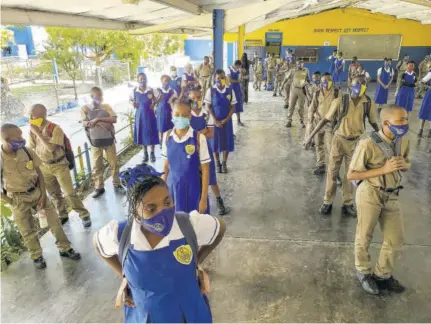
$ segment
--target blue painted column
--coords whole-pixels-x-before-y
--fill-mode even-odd
[[[213,9],[213,37],[214,47],[213,45],[214,53],[214,59],[215,69],[223,69],[223,45],[224,23],[224,9]]]

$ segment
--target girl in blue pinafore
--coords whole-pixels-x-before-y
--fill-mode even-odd
[[[177,68],[175,66],[171,66],[170,71],[171,80],[170,81],[170,87],[175,90],[178,96],[180,95],[181,91],[181,86],[182,78],[178,76],[177,72]]]
[[[167,178],[167,183],[177,211],[188,212],[196,210],[202,213],[207,212],[208,204],[209,168],[211,160],[206,139],[204,135],[197,132],[190,127],[191,111],[191,107],[189,101],[174,102],[173,111],[173,118],[174,128],[166,133],[163,140],[163,144],[162,155],[165,160],[164,167],[164,177]]]
[[[181,97],[186,99],[186,101],[189,97],[189,92],[193,89],[198,85],[198,81],[195,76],[193,72],[193,66],[189,63],[188,63],[185,68],[185,72],[182,77],[182,90]]]
[[[237,102],[235,92],[230,87],[226,87],[226,77],[223,70],[217,70],[215,76],[215,86],[207,91],[205,102],[210,113],[214,120],[214,135],[212,143],[214,155],[215,155],[217,171],[220,173],[228,173],[227,164],[229,153],[234,151],[234,142],[232,118],[234,111],[234,106]],[[223,161],[220,163],[220,153],[223,153]]]
[[[231,86],[231,87],[235,94],[237,102],[236,101],[235,108],[235,112],[237,116],[237,121],[238,125],[243,126],[245,125],[241,122],[240,115],[243,111],[243,102],[242,91],[240,82],[241,70],[241,60],[236,60],[233,67],[229,67],[229,79]]]
[[[191,127],[196,131],[202,133],[207,138],[208,144],[208,148],[209,154],[211,158],[209,174],[209,183],[216,198],[218,214],[221,216],[226,214],[229,210],[224,206],[224,202],[221,196],[220,189],[217,182],[216,169],[215,165],[214,156],[211,146],[209,142],[213,137],[214,133],[214,124],[211,116],[209,113],[205,112],[202,106],[202,95],[200,89],[191,90],[190,97],[192,101],[192,108],[191,112],[192,114],[190,122]]]
[[[208,281],[205,272],[200,269],[198,277],[196,265],[204,259],[197,260],[192,247],[209,249],[209,253],[218,245],[225,232],[224,222],[211,216],[194,212],[189,214],[190,226],[185,233],[184,219],[179,224],[166,184],[155,170],[145,164],[122,172],[121,176],[128,172],[127,182],[129,211],[128,220],[120,222],[112,220],[95,234],[96,249],[102,259],[107,261],[117,274],[122,274],[124,285],[119,292],[124,304],[125,323],[212,323],[212,317],[207,298],[209,291]],[[119,243],[123,234],[129,237],[130,245],[123,261],[119,259],[120,251]],[[196,236],[198,246],[194,245],[190,239],[193,232]],[[130,232],[124,229],[130,227]]]
[[[401,81],[401,85],[398,91],[395,102],[396,105],[405,108],[409,113],[413,110],[415,94],[416,75],[414,71],[414,65],[415,65],[414,61],[410,61],[407,66],[407,71],[402,74]]]
[[[428,87],[426,94],[422,102],[418,117],[421,119],[421,127],[418,134],[419,137],[422,137],[423,133],[424,126],[426,121],[431,122],[431,68],[428,73],[421,81],[421,82],[425,83]],[[431,128],[429,131],[428,138],[431,138]]]
[[[337,56],[337,58],[334,63],[334,70],[332,74],[332,80],[334,83],[336,89],[341,89],[342,78],[342,74],[344,70],[345,66],[345,59],[344,61],[342,52],[339,52]]]
[[[156,117],[154,111],[154,94],[153,90],[147,87],[147,76],[143,73],[138,73],[138,79],[139,87],[134,89],[130,98],[131,102],[136,110],[135,112],[134,131],[134,143],[144,146],[144,162],[148,162],[149,158],[147,148],[149,145],[151,148],[151,162],[156,162],[155,151],[155,145],[159,144],[160,142],[158,133]]]
[[[160,139],[162,139],[162,135],[167,131],[173,128],[172,117],[172,113],[171,100],[173,96],[177,97],[176,91],[170,87],[170,82],[171,80],[169,76],[163,75],[161,78],[162,84],[162,88],[158,90],[159,96],[157,100],[157,106],[156,110],[157,120],[157,125],[159,133]]]
[[[328,60],[330,63],[329,74],[330,72],[331,76],[334,71],[335,67],[335,62],[337,58],[337,50],[333,50],[333,52],[331,56],[329,56]]]
[[[394,71],[391,66],[392,62],[391,58],[384,58],[384,67],[379,69],[377,73],[378,77],[376,90],[374,98],[375,103],[378,105],[380,110],[381,106],[387,104],[389,91],[389,88],[392,82],[394,74]]]

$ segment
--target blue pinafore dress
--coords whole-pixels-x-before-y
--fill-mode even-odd
[[[405,82],[400,88],[398,92],[396,97],[395,104],[406,109],[409,112],[413,110],[415,93],[415,89],[414,87],[416,79],[416,75],[413,71],[410,75],[410,73],[405,72],[402,77],[405,81]]]
[[[185,87],[183,96],[187,99],[189,96],[190,91],[194,89],[195,87],[195,85],[191,84],[193,85],[188,85]],[[190,75],[186,73],[183,74],[186,76],[186,80],[187,82],[194,81],[195,77],[194,78],[194,73],[191,73]]]
[[[197,132],[193,129],[193,136],[184,142],[183,143],[179,143],[174,140],[173,136],[169,136],[166,143],[167,151],[167,158],[169,162],[169,171],[167,181],[167,183],[171,197],[174,201],[177,212],[184,212],[188,213],[195,210],[199,210],[199,205],[201,193],[201,179],[200,170],[201,164],[199,155],[197,142],[198,142]]]
[[[170,88],[167,93],[163,92],[160,88],[158,90],[160,94],[161,92],[162,98],[158,105],[157,106],[157,124],[158,130],[161,134],[173,128],[174,126],[172,122],[172,108],[170,104],[169,105],[169,101],[174,94],[174,90]]]
[[[207,124],[208,119],[208,115],[204,113],[203,112],[201,108],[201,112],[200,115],[196,116],[192,115],[190,123],[191,126],[195,131],[200,132],[208,127]],[[212,150],[210,140],[207,140],[209,153],[210,157],[211,157],[210,166],[209,181],[209,185],[216,185],[217,183],[216,170],[213,151]]]
[[[235,93],[236,98],[237,102],[235,105],[235,113],[239,113],[243,112],[243,100],[241,87],[240,83],[232,84],[234,83],[230,84],[230,87]],[[232,79],[238,81],[240,76],[240,70],[236,71],[230,67],[231,68],[229,68]]]
[[[330,60],[330,64],[329,73],[332,75],[335,69],[335,63],[337,59],[337,57],[336,56],[332,56],[332,58]]]
[[[124,266],[124,274],[129,283],[130,293],[136,307],[134,308],[124,306],[126,323],[211,323],[212,317],[210,309],[201,293],[196,275],[196,269],[194,260],[195,256],[181,253],[182,248],[189,245],[185,238],[171,240],[168,246],[158,249],[147,251],[135,250],[133,245],[130,246]],[[119,240],[127,222],[119,222],[118,239]]]
[[[182,81],[181,77],[177,77],[176,79],[171,79],[170,84],[170,88],[174,89],[177,92],[178,96],[181,92],[181,81]]]
[[[212,146],[213,151],[218,153],[223,152],[234,152],[234,139],[232,118],[222,127],[214,127],[214,136],[212,141],[213,147]],[[224,93],[220,93],[216,88],[212,88],[211,92],[212,98],[212,109],[216,120],[221,121],[227,118],[229,114],[231,106],[232,92],[233,91],[229,86]]]
[[[387,104],[388,99],[389,89],[385,89],[380,83],[377,83],[376,91],[375,93],[374,100],[376,104]],[[386,71],[385,67],[382,67],[381,73],[380,76],[382,82],[386,85],[388,84],[392,76],[392,68],[389,69],[389,71]]]
[[[431,81],[430,79],[427,83],[427,84],[429,87],[427,90],[426,94],[422,102],[418,117],[420,118],[418,119],[424,120],[431,121]],[[429,71],[430,73],[431,71],[431,70]]]
[[[340,59],[336,58],[334,62],[334,69],[332,73],[332,80],[334,83],[338,83],[342,82],[342,72],[343,74],[342,68],[344,60],[345,59]]]
[[[144,94],[136,90],[135,89],[134,94],[135,102],[139,105],[135,112],[134,133],[134,142],[137,144],[147,146],[152,145],[156,145],[160,143],[159,138],[157,126],[156,117],[153,109],[152,108],[152,101],[154,97],[154,94],[152,90],[146,91]]]

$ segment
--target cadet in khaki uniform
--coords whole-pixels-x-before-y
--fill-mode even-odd
[[[348,100],[347,111],[343,118],[343,114],[342,95],[332,102],[330,109],[323,119],[316,127],[310,135],[306,142],[305,146],[308,147],[313,137],[328,123],[338,119],[334,132],[329,159],[329,163],[327,175],[324,202],[320,209],[320,213],[324,215],[330,214],[332,210],[332,205],[335,198],[337,186],[336,181],[341,165],[344,159],[346,171],[348,169],[355,147],[359,140],[361,135],[365,132],[364,118],[367,117],[370,123],[377,132],[378,128],[376,121],[376,111],[374,103],[365,95],[366,83],[363,77],[357,76],[352,79],[352,84],[350,94],[346,95]],[[356,211],[353,205],[353,190],[352,185],[347,179],[345,174],[342,184],[343,192],[343,205],[342,209],[344,214],[356,217]]]
[[[290,76],[290,71],[295,68],[296,61],[295,63],[295,58],[291,52],[288,53],[290,54],[286,56],[287,68],[287,72],[286,70],[285,76],[282,87],[284,90],[286,95],[285,98],[285,103],[284,108],[287,109],[289,108],[290,93],[292,80]]]
[[[419,75],[418,80],[422,80],[427,74],[429,70],[431,67],[430,58],[429,56],[425,56],[424,60],[419,64]],[[420,83],[417,87],[416,92],[416,98],[417,98],[421,99],[426,92],[427,88],[425,84]]]
[[[262,62],[260,58],[258,58],[258,62],[255,68],[255,81],[254,86],[255,90],[261,91],[261,87],[263,79],[264,68]]]
[[[284,60],[277,59],[277,63],[275,75],[275,84],[274,89],[273,96],[276,97],[278,92],[281,97],[282,95],[282,85],[286,74],[288,70],[288,65],[286,61]]]
[[[298,59],[296,68],[290,70],[289,75],[290,80],[291,78],[291,84],[289,108],[287,115],[287,122],[286,127],[292,127],[292,122],[293,114],[297,103],[299,104],[298,113],[300,118],[300,122],[303,128],[305,127],[304,120],[304,108],[306,97],[305,93],[305,89],[306,84],[310,82],[309,75],[309,70],[303,66],[303,61]]]
[[[322,120],[328,113],[333,100],[339,95],[335,91],[332,82],[332,76],[327,72],[325,72],[322,77],[321,84],[321,89],[313,95],[313,98],[308,111],[307,138],[312,131]],[[331,150],[332,138],[333,138],[332,129],[332,125],[327,124],[315,135],[314,139],[316,152],[316,167],[314,171],[316,175],[324,174],[326,170],[325,147],[328,155]]]
[[[394,105],[390,105],[381,111],[382,130],[368,138],[361,140],[354,152],[347,176],[349,180],[361,181],[356,194],[356,198],[358,213],[358,221],[356,229],[355,246],[355,265],[357,272],[357,276],[364,290],[372,294],[377,294],[383,289],[400,293],[406,289],[392,275],[397,255],[403,245],[404,237],[404,229],[399,197],[401,186],[401,172],[406,172],[410,167],[409,142],[404,136],[408,131],[408,114],[405,109]],[[368,249],[372,239],[374,230],[379,222],[383,235],[383,242],[373,275],[370,255]]]
[[[209,57],[205,55],[204,60],[204,61],[200,66],[198,72],[199,78],[199,82],[202,89],[203,93],[207,93],[205,91],[211,87],[211,82],[212,69],[210,63]]]
[[[409,56],[408,55],[404,55],[402,62],[401,59],[397,64],[396,68],[398,72],[397,75],[396,89],[395,96],[396,96],[401,85],[401,82],[402,76],[407,70],[407,68],[409,60]]]
[[[124,193],[124,189],[121,185],[119,174],[119,167],[117,161],[117,155],[115,143],[107,147],[92,147],[91,151],[92,153],[93,175],[93,179],[95,187],[95,191],[92,197],[97,198],[105,193],[103,174],[104,169],[103,158],[103,153],[105,150],[113,179],[114,190],[119,193]],[[97,118],[90,121],[87,116],[90,108],[86,105],[81,108],[81,117],[84,127],[93,127],[98,123],[108,123],[115,124],[117,121],[117,116],[110,105],[103,103],[103,93],[101,89],[95,86],[91,91],[91,95],[94,107],[107,111],[111,117]]]
[[[267,73],[267,84],[269,84],[274,82],[274,74],[276,66],[276,60],[273,53],[271,53],[268,60]]]
[[[91,227],[91,222],[89,213],[74,190],[71,176],[64,148],[64,134],[62,129],[57,125],[53,124],[46,119],[47,113],[46,107],[40,104],[32,106],[30,124],[30,138],[29,145],[36,153],[42,161],[40,168],[43,174],[45,180],[46,188],[55,206],[60,217],[61,223],[64,224],[68,219],[68,213],[65,202],[65,197],[67,199],[69,206],[79,214],[82,220],[84,227]],[[63,198],[62,190],[66,196]],[[48,130],[52,127],[52,133]]]
[[[40,269],[45,268],[46,264],[42,255],[42,249],[37,235],[37,231],[32,214],[31,209],[44,210],[49,227],[56,240],[56,244],[62,257],[66,257],[75,260],[80,259],[80,254],[73,250],[69,241],[64,232],[56,211],[54,207],[49,200],[46,194],[44,178],[40,169],[41,162],[39,158],[33,150],[29,148],[25,148],[25,141],[22,136],[22,131],[16,126],[12,124],[4,124],[1,128],[1,138],[2,142],[1,159],[1,179],[3,192],[1,199],[12,207],[14,220],[22,236],[36,267]]]

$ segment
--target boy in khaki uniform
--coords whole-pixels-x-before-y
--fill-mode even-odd
[[[41,269],[46,267],[32,214],[31,209],[44,210],[46,215],[48,225],[56,240],[56,244],[60,252],[60,256],[76,260],[80,259],[80,254],[76,252],[71,248],[71,244],[65,234],[61,225],[57,212],[49,200],[46,194],[44,178],[40,169],[41,161],[34,151],[29,148],[25,148],[25,141],[22,136],[22,132],[16,125],[10,124],[4,124],[1,128],[1,137],[2,145],[1,150],[1,170],[2,194],[1,199],[12,207],[14,220],[22,236],[36,267]]]
[[[371,294],[377,294],[383,289],[401,293],[406,289],[392,275],[397,254],[401,248],[404,240],[404,229],[399,197],[401,186],[401,172],[405,172],[409,169],[411,164],[409,150],[409,142],[404,136],[408,131],[408,112],[403,108],[395,105],[391,105],[381,111],[382,130],[365,139],[360,141],[354,153],[347,176],[349,180],[361,181],[356,194],[356,200],[358,208],[358,220],[355,241],[355,265],[357,272],[357,276],[364,290]],[[383,242],[373,276],[370,255],[368,250],[376,224],[380,223],[383,234]]]
[[[374,103],[365,95],[366,83],[363,77],[357,76],[352,79],[352,84],[350,93],[347,97],[347,113],[343,116],[342,95],[332,102],[330,109],[323,119],[316,127],[310,135],[305,144],[307,148],[310,144],[312,139],[327,123],[338,119],[334,132],[329,159],[324,202],[319,211],[324,215],[329,215],[332,211],[332,205],[335,198],[337,187],[336,180],[340,170],[343,159],[345,164],[346,171],[350,164],[353,152],[361,136],[365,131],[364,121],[366,116],[373,128],[378,132],[378,126],[376,122],[376,111]],[[343,194],[343,205],[342,210],[344,214],[356,217],[356,211],[353,204],[353,191],[352,184],[347,181],[346,174],[342,182]]]
[[[112,145],[105,147],[92,147],[93,180],[95,187],[95,191],[92,197],[97,198],[105,193],[103,174],[104,169],[103,158],[103,152],[106,152],[108,161],[113,179],[114,190],[118,193],[124,193],[124,189],[121,185],[119,174],[119,168],[117,160],[116,146],[114,142]],[[117,116],[110,105],[103,103],[103,93],[101,89],[97,87],[93,87],[91,90],[91,97],[93,101],[93,109],[101,109],[107,111],[110,117],[97,118],[92,120],[88,120],[89,107],[86,105],[81,108],[81,116],[84,127],[88,128],[97,126],[95,125],[101,123],[115,124],[117,121]]]
[[[203,93],[207,93],[206,92],[211,86],[210,79],[211,81],[212,70],[208,56],[204,56],[204,61],[200,66],[198,72],[200,86],[201,86]]]
[[[282,60],[278,59],[279,61],[277,65],[275,77],[275,84],[273,94],[274,97],[277,97],[277,91],[281,97],[282,95],[282,85],[286,74],[288,70],[288,64],[284,59]]]
[[[84,206],[81,200],[74,189],[67,159],[65,155],[64,142],[64,133],[60,126],[53,124],[46,119],[47,115],[46,107],[40,104],[32,106],[30,124],[30,138],[29,145],[36,153],[42,161],[40,168],[43,174],[45,180],[46,188],[60,216],[61,223],[64,224],[68,219],[68,213],[64,198],[66,198],[70,207],[80,215],[84,227],[91,227],[91,222],[89,212]],[[66,196],[63,198],[62,190]]]
[[[260,58],[258,58],[258,62],[255,67],[255,73],[254,78],[255,76],[254,86],[255,90],[261,91],[261,86],[263,79],[264,68],[262,62]]]

